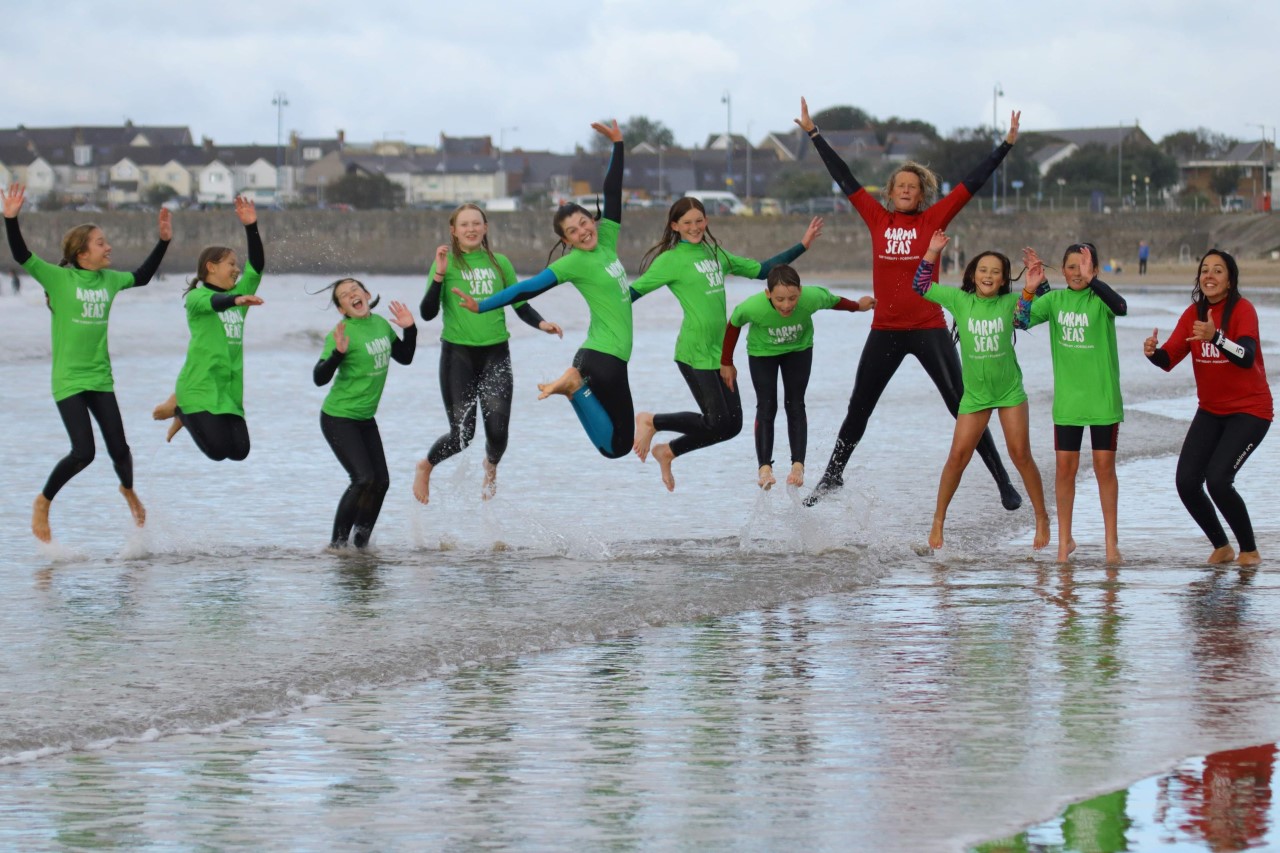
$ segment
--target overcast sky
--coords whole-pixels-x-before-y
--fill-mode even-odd
[[[277,141],[276,90],[287,93],[283,130],[324,137],[345,128],[348,140],[402,139],[433,144],[440,135],[490,135],[512,147],[566,151],[589,140],[593,118],[643,114],[667,124],[681,145],[700,144],[728,123],[724,92],[730,93],[733,130],[757,140],[768,130],[789,130],[802,93],[813,108],[852,103],[881,118],[893,115],[930,121],[943,132],[992,122],[994,86],[1000,83],[999,121],[1006,124],[1011,107],[1023,110],[1023,130],[1139,123],[1154,138],[1200,125],[1238,138],[1259,138],[1258,124],[1280,124],[1280,6],[1279,2],[1086,0],[1063,3],[918,0],[912,3],[794,0],[670,3],[647,0],[589,0],[581,3],[291,0],[116,0],[0,0],[5,39],[0,52],[0,125],[177,124],[224,144]]]

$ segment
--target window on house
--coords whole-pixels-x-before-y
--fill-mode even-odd
[[[303,149],[303,160],[312,161],[320,159],[322,156],[322,151],[320,147],[316,146],[308,146]]]
[[[85,166],[90,164],[92,157],[92,150],[91,146],[85,145],[75,145],[73,152],[73,160],[76,166]]]

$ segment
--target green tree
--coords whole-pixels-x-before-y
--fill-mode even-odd
[[[1144,178],[1150,177],[1152,190],[1162,190],[1176,185],[1180,177],[1176,161],[1155,145],[1127,146],[1120,151],[1099,143],[1091,143],[1082,147],[1069,157],[1055,164],[1046,177],[1046,183],[1053,183],[1062,177],[1075,195],[1096,191],[1112,194],[1119,188],[1127,196],[1134,175],[1141,184]]]
[[[995,134],[989,127],[958,129],[946,138],[937,139],[923,149],[919,156],[920,160],[938,175],[941,181],[956,186],[990,155],[995,145]],[[1039,180],[1038,172],[1029,159],[1030,152],[1021,145],[1016,145],[1000,166],[1007,171],[1007,181],[1020,180],[1030,185]]]
[[[178,196],[178,192],[169,184],[162,183],[148,187],[143,194],[143,202],[148,205],[155,207],[159,207],[169,200]]]
[[[936,128],[933,124],[918,119],[907,119],[894,116],[887,119],[876,122],[875,126],[877,138],[880,144],[884,145],[890,135],[896,133],[919,133],[925,136],[930,142],[938,140],[940,136]]]
[[[1202,127],[1192,130],[1182,130],[1167,135],[1160,140],[1159,145],[1163,152],[1180,161],[1218,158],[1239,143],[1237,139]]]
[[[769,185],[768,193],[772,196],[784,201],[795,201],[831,195],[831,179],[825,171],[820,172],[792,166],[780,169],[774,176]]]
[[[811,115],[811,119],[823,130],[858,130],[873,126],[875,122],[871,115],[859,108],[847,105],[839,105],[823,109]]]
[[[1236,193],[1240,179],[1243,173],[1239,167],[1221,167],[1213,170],[1210,177],[1210,185],[1212,189],[1219,196],[1222,206],[1226,206],[1228,197]]]
[[[364,174],[356,172],[347,173],[330,185],[325,194],[327,202],[332,204],[343,203],[348,204],[357,209],[394,209],[403,203],[404,189],[381,174]]]

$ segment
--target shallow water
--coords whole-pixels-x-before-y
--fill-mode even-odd
[[[1267,573],[1213,572],[1197,565],[1209,549],[1172,492],[1173,458],[1194,405],[1189,366],[1166,376],[1140,358],[1141,338],[1172,327],[1186,290],[1133,293],[1120,330],[1128,418],[1121,432],[1121,545],[1128,562],[1118,573],[1103,567],[1097,502],[1086,475],[1078,487],[1074,568],[1030,551],[1030,508],[1005,513],[982,466],[972,467],[954,503],[945,551],[920,557],[952,422],[921,369],[907,363],[887,391],[837,498],[806,511],[793,490],[758,493],[750,434],[676,461],[677,492],[663,490],[654,463],[601,460],[562,400],[536,402],[533,383],[559,374],[586,331],[580,302],[566,287],[538,299],[539,311],[567,327],[563,342],[512,322],[517,395],[498,499],[481,503],[478,447],[439,467],[427,508],[408,494],[413,464],[446,425],[435,381],[438,324],[427,324],[414,365],[394,366],[379,418],[394,479],[370,555],[321,555],[344,476],[318,432],[319,390],[308,377],[333,314],[305,291],[328,282],[285,275],[268,279],[246,327],[247,405],[255,447],[248,463],[209,463],[183,435],[167,446],[148,412],[170,392],[186,342],[175,279],[117,299],[111,324],[116,382],[150,524],[132,531],[104,452],[54,502],[55,547],[37,549],[28,533],[29,501],[66,445],[47,387],[47,317],[34,297],[0,302],[9,447],[5,450],[0,633],[7,645],[0,710],[0,844],[13,847],[122,846],[158,849],[246,845],[338,849],[406,847],[721,847],[773,849],[803,837],[816,849],[954,849],[1048,818],[1069,802],[1120,787],[1189,756],[1277,738],[1274,674],[1278,601]],[[811,481],[830,452],[868,322],[860,315],[822,313],[809,395]],[[686,409],[689,397],[670,359],[679,309],[665,293],[637,304],[637,345],[631,373],[638,408]],[[1032,407],[1033,446],[1051,485],[1047,336],[1018,336]],[[1237,481],[1252,510],[1265,556],[1278,535],[1274,440],[1264,443]],[[371,290],[417,305],[420,280],[371,277]],[[1279,326],[1275,303],[1261,302],[1264,336]],[[754,283],[731,283],[731,304],[754,290]]]

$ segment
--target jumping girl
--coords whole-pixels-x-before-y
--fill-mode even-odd
[[[814,217],[800,242],[767,260],[757,261],[734,256],[722,248],[711,232],[701,201],[685,196],[671,206],[660,240],[648,251],[641,263],[642,274],[631,286],[633,301],[663,286],[668,286],[682,308],[683,317],[675,349],[676,363],[698,406],[700,412],[662,413],[640,412],[636,418],[635,453],[645,461],[656,432],[669,431],[683,433],[674,440],[652,447],[653,457],[658,461],[663,482],[669,490],[673,490],[672,460],[685,453],[728,440],[739,434],[742,426],[742,403],[737,388],[727,385],[720,377],[721,349],[727,313],[724,280],[727,274],[764,280],[778,264],[790,263],[804,253],[821,234],[823,220]]]
[[[610,126],[593,122],[592,128],[612,141],[613,152],[603,186],[604,204],[603,218],[597,222],[584,207],[576,204],[561,205],[552,220],[563,254],[537,275],[479,301],[456,287],[453,291],[467,311],[484,312],[532,298],[566,281],[571,282],[588,304],[590,319],[587,338],[575,355],[572,365],[554,382],[539,384],[540,400],[557,393],[567,396],[594,446],[607,458],[620,458],[633,450],[635,422],[627,368],[633,341],[631,298],[626,272],[616,253],[622,212],[623,136],[615,120]]]
[[[965,470],[987,427],[993,410],[998,410],[1010,457],[1022,478],[1035,512],[1034,550],[1048,545],[1050,533],[1041,477],[1030,450],[1028,408],[1020,370],[1013,347],[1014,313],[1019,298],[1010,289],[1010,261],[997,252],[983,252],[968,262],[960,288],[935,285],[936,264],[949,239],[942,230],[934,231],[911,286],[923,299],[947,309],[954,317],[954,334],[960,346],[964,392],[960,401],[951,448],[941,475],[934,517],[928,539],[931,548],[943,547],[945,515]]]
[[[454,300],[444,300],[439,373],[439,383],[449,422],[449,432],[437,439],[424,459],[418,463],[412,488],[416,499],[425,504],[429,499],[430,476],[435,466],[469,446],[475,434],[477,405],[483,418],[485,433],[483,500],[495,495],[497,466],[506,450],[514,380],[504,311],[479,315],[463,310]],[[421,318],[430,321],[441,312],[441,290],[463,290],[475,299],[485,298],[518,281],[508,257],[493,252],[489,246],[487,217],[478,205],[467,203],[457,208],[450,218],[451,245],[438,246],[429,275],[430,282],[420,307]],[[522,301],[514,305],[516,315],[532,327],[563,337],[562,327],[543,319],[537,311]]]
[[[389,321],[371,312],[378,302],[357,279],[343,278],[331,285],[332,301],[344,318],[327,336],[320,359],[312,374],[317,387],[334,380],[319,416],[323,436],[352,480],[338,504],[329,548],[346,548],[354,530],[354,547],[366,548],[389,486],[389,478],[383,446],[375,416],[384,389],[390,358],[404,365],[411,364],[416,348],[416,326],[409,308],[393,300],[389,306],[396,325],[403,329],[403,337],[397,337]]]
[[[44,288],[52,315],[52,394],[71,442],[71,452],[57,463],[33,504],[32,531],[42,543],[52,541],[49,519],[50,504],[61,488],[92,462],[96,454],[90,416],[97,422],[120,483],[119,488],[138,527],[145,524],[146,511],[133,489],[133,463],[115,393],[108,346],[108,320],[114,298],[123,289],[145,286],[157,271],[172,236],[171,215],[166,208],[158,216],[159,241],[142,265],[132,273],[111,270],[111,249],[101,228],[88,223],[71,229],[62,240],[62,263],[55,267],[28,250],[19,227],[18,216],[25,199],[25,186],[12,182],[2,198],[8,243],[14,259]]]
[[[824,475],[806,502],[809,506],[843,485],[843,471],[864,434],[870,417],[885,388],[908,353],[916,357],[939,390],[949,411],[955,416],[963,393],[961,367],[940,309],[912,292],[912,278],[933,231],[944,229],[978,191],[1010,151],[1018,135],[1020,112],[1013,111],[1006,140],[946,196],[932,204],[938,192],[938,177],[922,165],[910,162],[900,165],[885,184],[882,204],[860,185],[845,162],[826,141],[810,118],[806,101],[801,98],[801,117],[795,121],[809,136],[827,168],[870,230],[873,248],[873,289],[878,305],[859,363],[849,407]],[[1001,461],[989,431],[982,432],[977,450],[999,487],[1003,506],[1010,511],[1018,508],[1022,502]]]
[[[1066,562],[1076,547],[1072,532],[1076,480],[1084,431],[1088,428],[1104,526],[1106,562],[1117,565],[1121,560],[1118,544],[1118,482],[1115,464],[1119,424],[1124,419],[1114,318],[1127,314],[1126,301],[1095,275],[1097,250],[1090,242],[1070,245],[1063,255],[1062,272],[1067,288],[1049,291],[1032,301],[1039,285],[1045,279],[1043,262],[1031,248],[1023,252],[1028,277],[1015,314],[1014,327],[1021,330],[1049,322],[1054,383],[1053,421],[1056,463],[1055,486],[1058,527],[1058,562]]]
[[[1152,363],[1168,372],[1190,353],[1199,403],[1178,458],[1176,488],[1185,507],[1215,547],[1207,562],[1214,565],[1234,561],[1249,567],[1261,562],[1247,506],[1234,487],[1235,475],[1266,435],[1273,419],[1273,402],[1261,350],[1258,317],[1254,306],[1240,295],[1238,266],[1232,255],[1213,248],[1201,260],[1191,302],[1163,346],[1158,346],[1158,329],[1144,342],[1144,353]],[[1215,505],[1236,536],[1240,551],[1237,558],[1214,511]]]
[[[198,449],[214,461],[245,459],[250,451],[250,441],[243,410],[243,358],[242,341],[244,321],[249,307],[264,304],[257,294],[265,262],[254,202],[238,195],[235,200],[235,211],[245,229],[248,246],[248,262],[242,274],[235,251],[225,246],[206,247],[198,257],[196,277],[190,280],[184,297],[190,338],[186,359],[178,377],[176,394],[153,410],[155,420],[175,419],[168,432],[169,440],[185,425]]]
[[[773,470],[774,424],[777,411],[777,382],[781,373],[792,463],[786,482],[790,486],[802,486],[807,442],[807,420],[805,396],[812,365],[814,334],[813,316],[818,310],[869,311],[875,306],[875,299],[865,296],[856,302],[834,295],[822,287],[801,286],[800,277],[790,265],[779,264],[769,271],[765,290],[750,297],[737,306],[725,327],[722,347],[720,375],[724,384],[735,393],[737,371],[733,364],[733,353],[742,327],[750,324],[747,340],[748,364],[757,401],[754,435],[758,466],[758,486],[768,491],[776,482]]]

